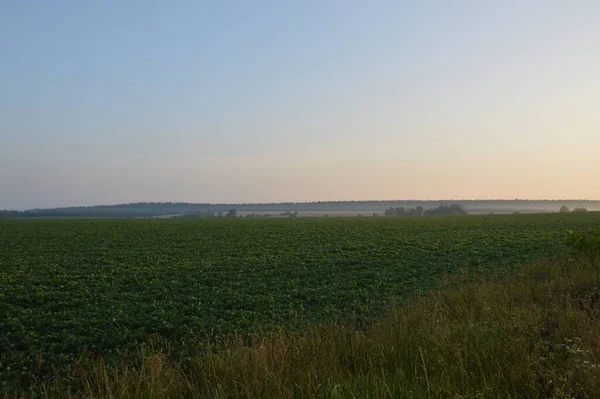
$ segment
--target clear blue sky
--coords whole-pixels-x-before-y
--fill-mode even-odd
[[[0,0],[0,208],[14,209],[143,201],[252,202],[364,199],[512,198],[600,198],[600,1],[271,1],[20,1]]]

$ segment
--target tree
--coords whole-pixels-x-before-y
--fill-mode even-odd
[[[233,208],[229,210],[225,216],[227,218],[236,218],[237,216],[237,210],[234,208]]]
[[[453,215],[466,215],[468,214],[463,208],[456,204],[448,205],[441,205],[436,208],[425,210],[424,213],[425,216],[430,216]]]
[[[566,205],[564,205],[560,208],[559,212],[563,213],[567,213],[571,211],[570,210]]]
[[[577,207],[571,212],[587,212],[587,209],[582,207]]]
[[[463,216],[468,214],[460,205],[456,204],[451,204],[448,208],[451,214],[454,215],[463,215]]]

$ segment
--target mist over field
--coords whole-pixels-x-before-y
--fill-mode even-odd
[[[235,204],[152,203],[142,203],[85,207],[74,207],[50,209],[36,209],[24,211],[0,211],[0,219],[52,217],[206,217],[222,217],[226,216],[245,217],[259,216],[264,217],[279,217],[283,216],[314,217],[336,216],[340,217],[363,216],[391,216],[390,209],[400,208],[410,210],[421,209],[418,214],[451,205],[457,205],[467,213],[473,214],[540,213],[572,211],[600,211],[600,201],[565,200],[561,201],[496,200],[492,201],[481,200],[467,201],[462,199],[452,201],[342,201],[295,203]]]

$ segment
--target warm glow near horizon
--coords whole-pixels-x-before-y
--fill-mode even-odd
[[[0,63],[0,210],[149,201],[224,202],[258,202],[398,199],[600,199],[600,1],[467,2],[430,4],[394,2],[251,2],[234,4],[181,2],[149,6],[146,2],[106,2],[86,4],[62,1],[39,3],[8,1],[0,4],[0,49],[4,62]]]

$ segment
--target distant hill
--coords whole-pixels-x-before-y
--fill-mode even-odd
[[[147,202],[113,205],[104,205],[84,207],[71,207],[47,209],[34,209],[23,211],[0,210],[0,219],[50,217],[152,217],[210,212],[226,212],[233,208],[241,212],[283,212],[287,211],[312,212],[350,212],[354,211],[369,212],[381,212],[390,207],[401,207],[410,208],[421,206],[425,209],[433,208],[443,204],[458,204],[469,213],[511,213],[515,212],[528,213],[558,212],[563,205],[571,209],[578,208],[585,208],[590,211],[600,211],[600,201],[592,200],[441,200],[419,201],[415,200],[389,200],[385,201],[335,201],[313,202],[257,203],[223,204],[197,203],[179,203],[165,202],[161,203]]]

